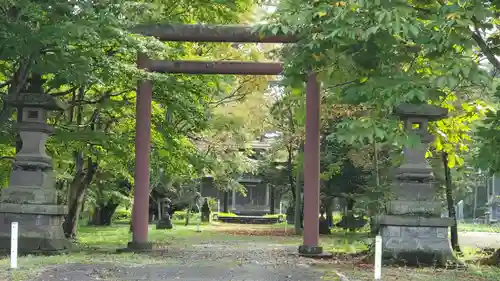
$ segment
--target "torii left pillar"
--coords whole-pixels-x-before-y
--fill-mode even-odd
[[[321,106],[320,87],[316,73],[310,73],[308,76],[306,90],[306,135],[304,147],[304,220],[303,243],[298,250],[300,255],[308,257],[323,257],[331,255],[324,252],[322,248],[319,244],[319,217],[320,195],[320,104]]]
[[[132,213],[132,223],[133,237],[131,242],[129,242],[126,250],[136,252],[147,251],[152,249],[152,244],[148,240],[149,196],[149,159],[151,143],[151,117],[152,95],[152,82],[148,80],[144,80],[139,82],[137,90],[136,101],[136,118],[135,151],[135,178],[134,197]],[[137,61],[138,68],[148,71],[150,62],[147,55],[139,53]]]

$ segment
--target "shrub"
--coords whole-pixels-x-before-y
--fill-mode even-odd
[[[212,219],[217,221],[219,216],[226,217],[237,217],[238,215],[234,213],[215,212],[213,212],[212,215]]]
[[[187,211],[185,210],[181,211],[175,211],[173,215],[172,214],[172,219],[175,220],[185,220],[186,218]],[[200,215],[200,213],[191,213],[190,215],[190,219],[195,219],[193,220],[199,219]]]
[[[217,199],[213,197],[207,197],[208,202],[210,209],[212,213],[215,212],[217,212]]]
[[[187,212],[185,211],[175,211],[172,216],[172,219],[175,220],[184,220],[186,217]]]
[[[117,209],[113,215],[112,219],[113,221],[118,220],[130,220],[131,218],[131,210],[129,209],[119,208],[121,209]]]

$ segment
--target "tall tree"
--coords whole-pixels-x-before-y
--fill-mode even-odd
[[[133,184],[133,162],[129,153],[133,150],[135,93],[136,81],[145,78],[154,80],[153,129],[152,170],[158,171],[160,165],[170,174],[186,175],[195,172],[191,169],[195,147],[186,132],[200,132],[205,126],[211,102],[216,101],[227,94],[228,89],[220,88],[222,84],[239,84],[234,80],[215,77],[150,75],[134,68],[137,49],[157,57],[220,57],[226,50],[233,49],[234,54],[246,54],[248,49],[234,50],[230,44],[192,44],[172,43],[164,44],[154,39],[131,34],[130,27],[143,23],[163,21],[184,22],[232,23],[250,19],[254,1],[248,0],[239,0],[208,7],[205,1],[163,1],[157,2],[117,1],[86,1],[72,2],[23,0],[4,4],[0,23],[2,47],[0,51],[0,87],[8,90],[1,93],[15,95],[25,86],[28,77],[33,73],[41,73],[46,81],[44,87],[46,92],[64,100],[71,106],[66,114],[50,116],[50,122],[60,128],[47,145],[47,149],[53,157],[61,193],[61,202],[69,205],[70,212],[65,224],[65,231],[68,237],[75,237],[79,214],[85,200],[96,215],[109,208],[105,221],[109,221],[109,214],[115,210],[107,207],[128,200],[129,184]],[[1,114],[2,152],[3,157],[11,157],[14,152],[11,145],[14,141],[12,132],[13,110],[4,104]],[[0,166],[8,174],[9,162],[1,161]],[[185,122],[166,122],[167,117],[174,117]]]

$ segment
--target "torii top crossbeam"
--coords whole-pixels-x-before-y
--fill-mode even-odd
[[[156,24],[152,25],[140,25],[133,28],[132,31],[146,36],[151,36],[163,41],[192,42],[222,42],[245,43],[296,43],[298,39],[292,35],[262,35],[255,31],[254,27],[239,25],[216,25],[194,24],[190,25],[186,24]]]

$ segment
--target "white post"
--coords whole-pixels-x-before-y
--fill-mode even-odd
[[[378,235],[375,240],[375,257],[374,274],[375,280],[379,280],[381,279],[381,275],[382,251],[382,237]]]
[[[18,222],[12,222],[11,225],[11,260],[10,258],[11,264],[11,268],[13,269],[17,269],[18,265]]]
[[[217,212],[220,213],[220,201],[218,198],[217,203]]]
[[[266,207],[270,207],[270,188],[269,184],[266,184],[266,188],[265,193],[266,191],[265,199],[265,203]]]
[[[279,213],[281,216],[282,212],[282,201],[280,201],[279,204]]]
[[[285,221],[285,234],[286,236],[288,226],[287,219],[285,219],[284,223]],[[281,205],[280,206],[281,208]]]
[[[495,174],[493,174],[492,177],[492,195],[495,196],[496,196],[495,185]]]

